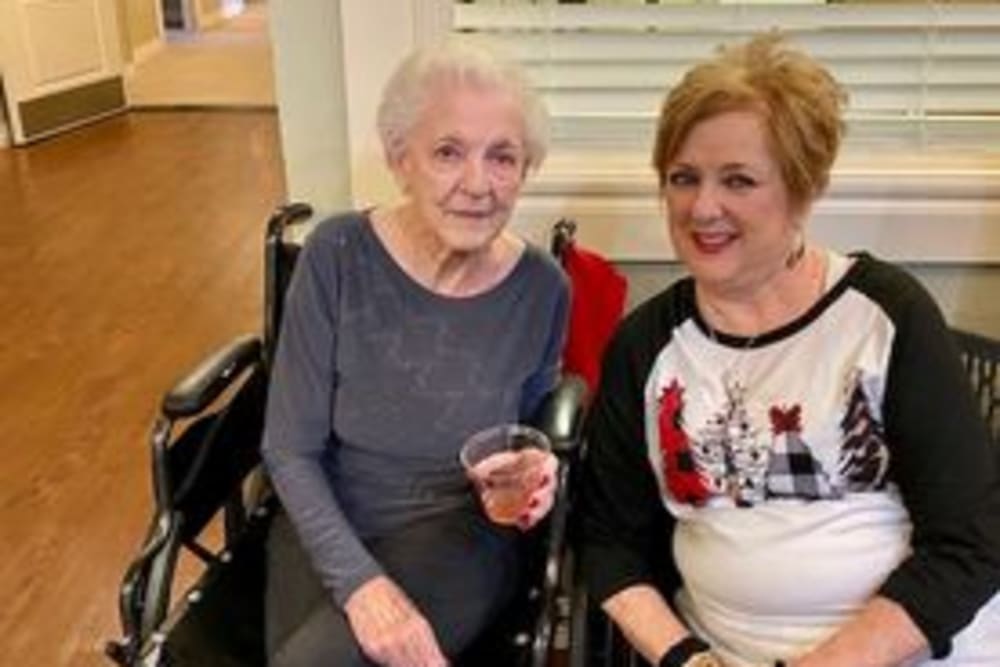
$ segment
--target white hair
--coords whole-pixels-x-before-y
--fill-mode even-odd
[[[376,118],[378,132],[387,158],[391,162],[397,160],[405,149],[408,136],[424,112],[431,97],[442,83],[485,85],[511,94],[519,105],[523,121],[527,169],[537,169],[543,161],[548,148],[548,113],[542,100],[529,81],[525,72],[515,61],[500,54],[495,47],[467,37],[450,37],[445,41],[419,49],[406,58],[397,68],[384,87]]]

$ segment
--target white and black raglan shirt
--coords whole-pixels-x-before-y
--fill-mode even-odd
[[[620,327],[606,354],[601,384],[590,419],[587,456],[580,493],[584,568],[598,602],[633,584],[677,581],[672,603],[692,629],[706,637],[729,665],[771,665],[775,659],[798,656],[830,635],[878,594],[900,603],[928,639],[937,665],[1000,666],[1000,493],[996,459],[942,314],[919,283],[901,270],[863,253],[848,258],[831,252],[826,293],[807,313],[785,326],[750,339],[713,334],[697,312],[692,278],[684,278],[634,311]]]

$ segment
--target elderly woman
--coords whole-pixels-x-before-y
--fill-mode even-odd
[[[516,527],[497,526],[484,517],[457,458],[462,440],[483,427],[527,419],[555,384],[568,307],[568,286],[556,262],[506,229],[526,174],[541,163],[546,149],[546,113],[519,69],[480,46],[454,41],[415,53],[398,68],[384,90],[377,121],[387,161],[404,195],[399,204],[341,215],[320,224],[307,239],[290,286],[266,417],[264,459],[286,512],[276,522],[269,540],[268,651],[271,665],[343,667],[352,665],[439,666],[459,655],[508,600],[518,574],[518,529],[527,530],[547,512],[552,500],[554,458],[548,453],[540,484]]]
[[[588,455],[581,492],[584,566],[594,596],[640,654],[661,667],[727,666],[866,667],[924,664],[931,657],[952,666],[1000,665],[1000,496],[995,459],[941,314],[923,288],[906,273],[866,253],[843,255],[806,240],[811,207],[823,192],[842,137],[843,91],[823,66],[769,34],[732,48],[691,70],[669,93],[662,108],[653,155],[673,247],[691,273],[631,313],[610,344],[590,426]]]

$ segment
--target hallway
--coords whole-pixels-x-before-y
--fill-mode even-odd
[[[211,107],[276,108],[271,46],[268,22],[268,3],[258,1],[247,3],[243,12],[205,30],[196,32],[168,31],[164,46],[136,64],[126,81],[127,98],[132,108],[162,107]]]
[[[159,397],[181,370],[236,333],[260,331],[263,222],[284,194],[276,116],[271,112],[217,112],[205,113],[130,113],[18,150],[0,150],[0,262],[5,268],[0,288],[0,452],[0,542],[6,550],[0,564],[0,655],[5,666],[94,667],[110,665],[101,654],[103,642],[118,633],[116,601],[118,580],[144,534],[150,506],[149,459],[146,437]]]

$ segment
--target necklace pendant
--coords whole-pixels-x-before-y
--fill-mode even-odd
[[[722,376],[723,385],[727,398],[732,402],[740,401],[744,398],[746,391],[745,385],[741,378],[736,374],[732,368],[728,368],[723,371]]]
[[[722,370],[722,380],[723,386],[727,394],[731,394],[736,382],[731,366]]]

